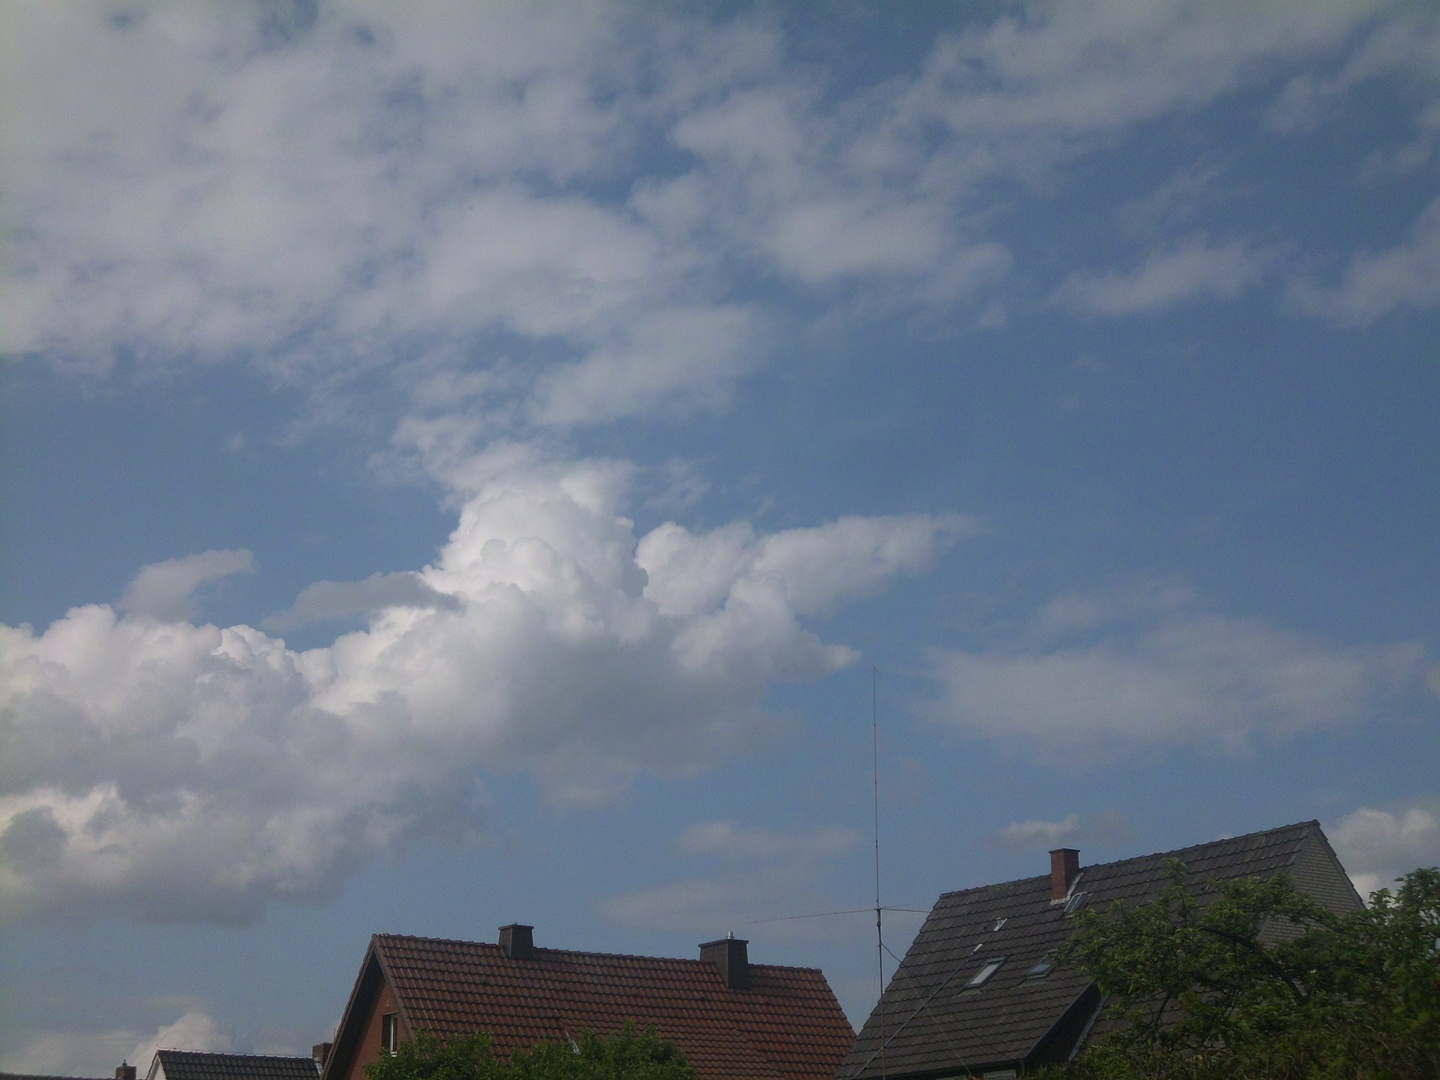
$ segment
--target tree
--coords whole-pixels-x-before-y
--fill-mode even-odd
[[[528,1051],[515,1051],[506,1063],[495,1058],[490,1035],[481,1033],[440,1039],[424,1030],[400,1045],[393,1056],[385,1056],[365,1068],[368,1080],[697,1080],[694,1072],[677,1045],[659,1037],[654,1027],[639,1031],[629,1023],[620,1032],[606,1037],[584,1031],[576,1042],[541,1042]]]
[[[1105,912],[1082,912],[1061,960],[1089,973],[1110,1000],[1106,1026],[1111,1029],[1058,1074],[1079,1078],[1265,1078],[1269,1080],[1382,1080],[1440,1075],[1440,869],[1416,870],[1405,876],[1397,893],[1377,891],[1368,909],[1341,918],[1320,907],[1284,877],[1233,882],[1218,892],[1187,888],[1183,863],[1171,863],[1171,883],[1154,901],[1134,907],[1118,903]]]

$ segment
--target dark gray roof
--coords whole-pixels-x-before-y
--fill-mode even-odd
[[[1071,923],[1060,904],[1051,903],[1051,877],[1047,875],[941,895],[836,1076],[841,1080],[875,1077],[936,1076],[1018,1062],[1034,1064],[1066,1055],[1100,1008],[1099,994],[1081,971],[1057,968],[1042,978],[1026,978],[1037,962],[1068,939]],[[1142,904],[1166,886],[1165,861],[1176,857],[1187,864],[1191,886],[1290,872],[1308,849],[1305,865],[1333,865],[1335,875],[1344,876],[1316,822],[1311,821],[1173,851],[1083,867],[1071,893],[1088,893],[1087,907],[1103,908],[1119,900]],[[1001,958],[1005,962],[981,988],[967,989],[966,984],[989,961]],[[1341,906],[1360,905],[1347,880]]]
[[[317,1062],[309,1057],[266,1056],[169,1050],[157,1050],[156,1055],[167,1080],[317,1080],[320,1070]]]

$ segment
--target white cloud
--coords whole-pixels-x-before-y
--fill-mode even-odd
[[[1228,617],[1204,610],[1179,586],[1145,582],[1107,594],[1069,594],[1056,598],[1037,617],[1032,635],[1017,642],[980,649],[932,649],[930,673],[940,690],[927,709],[937,722],[985,737],[1017,741],[1049,753],[1078,750],[1128,756],[1153,746],[1218,745],[1239,752],[1258,738],[1277,739],[1311,728],[1362,723],[1422,692],[1427,670],[1424,647],[1416,643],[1341,645],[1271,626],[1259,619]]]
[[[253,553],[243,549],[213,550],[165,561],[142,568],[128,586],[124,595],[116,605],[118,609],[159,619],[178,619],[193,618],[199,611],[193,595],[201,586],[238,573],[253,573],[256,568]]]
[[[1055,300],[1077,310],[1098,315],[1117,316],[1157,310],[1203,295],[1232,299],[1260,280],[1274,259],[1272,254],[1251,249],[1241,241],[1219,246],[1196,241],[1168,251],[1151,253],[1140,266],[1128,273],[1072,273],[1055,292]]]
[[[231,1053],[236,1047],[232,1035],[203,1010],[191,1009],[171,1024],[161,1026],[149,1036],[127,1029],[113,1029],[101,1032],[47,1031],[34,1034],[21,1047],[7,1053],[0,1062],[7,1071],[48,1075],[92,1076],[111,1072],[122,1060],[135,1065],[139,1074],[144,1076],[157,1049],[176,1049]]]
[[[1362,807],[1344,816],[1337,824],[1327,827],[1326,833],[1360,894],[1365,897],[1383,887],[1395,891],[1396,879],[1412,869],[1440,865],[1440,800],[1430,798],[1396,812]]]
[[[1132,839],[1133,832],[1123,816],[1112,809],[1083,816],[1073,813],[1058,821],[1033,820],[1012,823],[998,830],[991,839],[996,846],[1010,851],[1047,850],[1084,843],[1107,845]]]
[[[1312,282],[1299,282],[1290,289],[1291,299],[1301,310],[1346,325],[1366,325],[1387,314],[1403,308],[1423,309],[1440,305],[1440,198],[1428,206],[1413,225],[1404,241],[1387,251],[1354,256],[1337,286],[1328,287]]]
[[[230,1052],[234,1050],[234,1039],[206,1012],[196,1010],[184,1014],[173,1023],[159,1028],[154,1036],[141,1041],[136,1047],[130,1059],[138,1063],[149,1063],[157,1049],[171,1049],[210,1052]]]
[[[421,355],[444,368],[430,379],[393,381],[409,395],[399,411],[454,410],[433,387],[488,375],[479,403],[500,424],[570,425],[724,405],[735,381],[775,359],[785,301],[750,299],[757,274],[807,299],[838,305],[943,305],[982,297],[1008,277],[1012,255],[974,210],[996,182],[1032,184],[1141,121],[1202,107],[1228,93],[1348,57],[1347,87],[1380,73],[1430,78],[1418,14],[1383,3],[1248,6],[1095,0],[958,23],[916,67],[868,86],[841,86],[814,65],[792,63],[781,22],[762,14],[727,21],[667,12],[496,4],[418,8],[335,2],[282,28],[269,7],[75,4],[6,5],[0,154],[8,164],[4,219],[12,237],[0,291],[0,350],[101,373],[118,365],[144,374],[192,363],[244,362],[319,395],[341,393],[377,369],[399,370]],[[1252,248],[1199,246],[1156,256],[1132,275],[1077,280],[1071,290],[1094,310],[1139,310],[1205,291],[1227,296],[1258,272]],[[1355,290],[1390,295],[1412,271],[1357,264]]]
[[[762,705],[776,680],[814,680],[853,662],[853,650],[823,641],[801,621],[881,591],[899,575],[927,570],[960,533],[956,520],[922,515],[856,519],[763,535],[740,523],[698,535],[671,523],[639,539],[618,509],[634,469],[615,462],[554,462],[515,446],[454,467],[466,486],[459,523],[437,560],[413,578],[375,580],[301,599],[300,612],[370,609],[368,627],[301,654],[250,626],[197,626],[94,606],[74,609],[38,636],[25,627],[0,630],[0,909],[17,918],[86,918],[101,910],[153,919],[252,919],[269,899],[327,897],[367,858],[422,836],[471,836],[482,824],[485,771],[527,767],[555,800],[584,802],[611,797],[639,774],[678,776],[764,744],[785,728]],[[689,573],[717,548],[725,555],[698,594]]]

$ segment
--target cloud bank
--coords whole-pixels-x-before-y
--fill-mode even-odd
[[[775,682],[816,680],[855,661],[852,649],[820,639],[803,621],[883,590],[901,576],[925,572],[965,528],[962,519],[921,514],[843,520],[763,535],[742,522],[699,534],[669,523],[640,538],[619,511],[631,470],[614,462],[555,462],[513,452],[470,465],[474,489],[440,558],[416,574],[303,594],[296,610],[369,611],[368,627],[303,653],[252,627],[200,625],[97,605],[74,609],[42,632],[0,627],[0,908],[11,918],[83,918],[103,910],[151,919],[251,920],[269,900],[329,897],[366,859],[422,837],[463,837],[482,827],[486,772],[529,769],[554,801],[580,803],[613,797],[640,774],[677,776],[774,741],[778,723],[762,706]],[[211,554],[148,569],[137,581],[199,579],[225,561]],[[184,590],[152,589],[170,599]]]

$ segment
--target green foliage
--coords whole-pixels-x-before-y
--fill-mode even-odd
[[[496,1060],[488,1033],[454,1037],[443,1041],[424,1031],[400,1045],[395,1056],[384,1056],[364,1069],[369,1080],[697,1080],[680,1049],[671,1042],[660,1038],[653,1027],[640,1031],[628,1023],[620,1033],[603,1037],[585,1031],[576,1042],[541,1042],[528,1051],[516,1051],[507,1063]]]
[[[1113,1029],[1055,1075],[1080,1080],[1233,1080],[1399,1080],[1411,1077],[1440,1077],[1440,870],[1422,869],[1407,874],[1398,892],[1377,891],[1367,910],[1338,918],[1301,893],[1285,878],[1233,882],[1218,893],[1187,889],[1183,864],[1171,865],[1171,884],[1152,902],[1134,907],[1118,904],[1104,912],[1086,912],[1077,917],[1075,934],[1060,959],[1089,973],[1109,999],[1107,1026]]]

